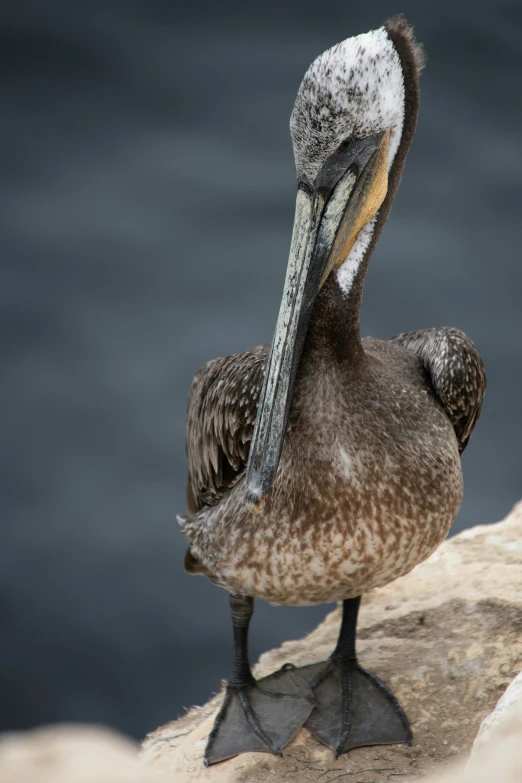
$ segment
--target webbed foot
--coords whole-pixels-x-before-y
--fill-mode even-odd
[[[337,758],[343,753],[355,747],[401,743],[411,744],[412,734],[408,720],[395,696],[377,676],[361,667],[355,659],[335,655],[326,662],[299,668],[299,673],[309,682],[314,692],[317,704],[304,726],[322,743],[330,748]]]
[[[292,665],[286,665],[280,670],[258,681],[253,680],[245,685],[230,684],[227,689],[224,701],[208,739],[204,759],[206,766],[222,761],[244,752],[268,752],[281,756],[282,750],[294,737],[310,715],[315,704],[313,691],[307,682]]]

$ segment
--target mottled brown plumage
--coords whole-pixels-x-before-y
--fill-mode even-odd
[[[479,413],[485,386],[482,364],[471,341],[457,330],[445,328],[398,336],[389,342],[362,339],[360,358],[347,361],[324,349],[328,333],[314,331],[306,346],[294,394],[283,454],[274,488],[262,514],[254,517],[244,504],[242,483],[268,346],[225,360],[235,371],[221,377],[224,359],[209,363],[197,376],[190,396],[187,436],[188,452],[197,463],[197,471],[191,470],[190,481],[199,511],[183,525],[193,545],[186,564],[189,571],[203,573],[234,592],[257,595],[275,603],[297,604],[325,602],[355,596],[407,572],[436,548],[446,535],[461,502],[461,478],[458,454],[464,448]],[[338,296],[334,282],[320,299],[326,310]],[[240,436],[241,451],[231,451],[231,432],[224,423],[226,419]],[[250,395],[240,379],[252,376],[256,372]],[[234,466],[225,455],[233,454]]]
[[[264,345],[244,353],[214,360],[206,364],[196,373],[189,395],[186,438],[189,463],[189,484],[190,510],[193,514],[205,506],[213,506],[234,486],[244,473],[270,346]],[[479,416],[486,385],[486,379],[482,361],[474,345],[463,332],[450,326],[421,330],[397,335],[389,341],[404,348],[420,357],[426,370],[426,386],[432,389],[453,426],[459,445],[459,453],[463,452]]]

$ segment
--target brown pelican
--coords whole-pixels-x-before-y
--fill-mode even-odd
[[[279,753],[303,725],[338,755],[355,746],[412,741],[406,714],[385,684],[359,664],[354,649],[360,596],[405,574],[439,547],[456,516],[462,498],[461,456],[478,418],[486,385],[482,362],[472,342],[456,328],[433,328],[400,335],[388,341],[360,338],[359,313],[367,265],[391,208],[416,126],[423,51],[403,17],[396,17],[377,30],[343,41],[317,58],[302,79],[290,121],[297,174],[297,205],[284,291],[272,345],[209,362],[196,374],[189,396],[187,435],[189,471],[187,516],[179,520],[190,545],[184,565],[189,572],[203,574],[229,591],[234,635],[234,664],[223,704],[208,740],[205,761],[208,765],[247,750]],[[291,664],[257,683],[250,670],[247,642],[254,597],[285,606],[344,601],[339,641],[328,661],[298,669]]]

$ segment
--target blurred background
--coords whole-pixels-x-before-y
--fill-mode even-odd
[[[520,457],[522,361],[521,258],[522,157],[521,130],[522,3],[514,1],[441,0],[436,4],[389,0],[321,2],[263,0],[263,4],[133,0],[47,1],[7,0],[0,12],[2,198],[0,248],[3,336],[0,591],[0,729],[11,729],[64,720],[101,721],[139,737],[208,697],[229,673],[231,649],[227,593],[181,570],[185,547],[174,514],[184,511],[186,471],[184,433],[187,392],[196,369],[207,360],[271,340],[281,294],[294,211],[295,185],[288,122],[298,85],[311,60],[340,39],[378,27],[390,15],[403,11],[428,49],[418,130],[392,215],[371,264],[363,309],[363,333],[385,338],[397,332],[437,325],[459,326],[475,340],[487,368],[489,388],[481,420],[464,457],[466,497],[453,531],[501,519],[522,496]],[[311,629],[330,607],[286,609],[258,603],[252,627],[252,655]]]

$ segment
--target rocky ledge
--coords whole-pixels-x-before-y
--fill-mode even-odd
[[[364,597],[359,620],[358,652],[361,663],[388,683],[399,698],[410,719],[414,735],[413,747],[393,746],[354,749],[335,761],[331,752],[322,746],[304,728],[286,749],[282,760],[262,753],[245,754],[207,769],[202,764],[205,742],[223,697],[223,691],[202,707],[192,708],[185,716],[154,731],[143,742],[142,756],[165,780],[214,782],[267,781],[294,783],[346,781],[350,783],[380,783],[384,781],[411,781],[425,776],[432,767],[443,768],[468,757],[482,722],[522,668],[522,502],[502,523],[472,528],[446,541],[434,555],[408,575]],[[495,771],[495,783],[522,780],[522,754],[519,741],[509,740],[512,727],[522,721],[522,688],[513,684],[508,700],[483,727],[467,771],[453,772],[447,781],[491,779],[491,763]],[[341,614],[338,608],[310,635],[264,654],[254,670],[257,677],[269,674],[288,661],[301,665],[324,660],[335,646]],[[510,748],[495,759],[495,750],[507,742]],[[499,720],[504,730],[494,732]]]

